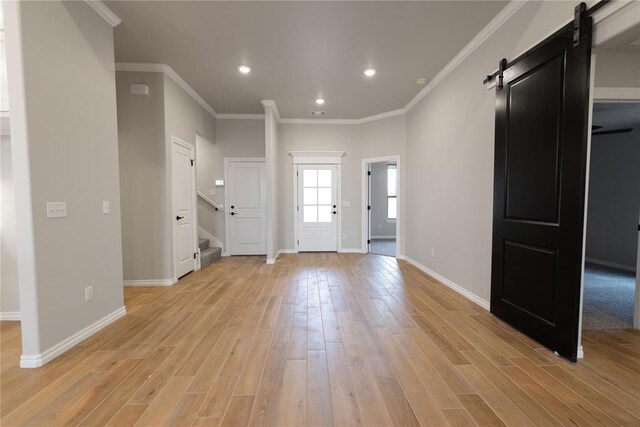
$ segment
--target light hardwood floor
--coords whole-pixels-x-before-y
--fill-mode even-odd
[[[205,270],[189,275],[173,287],[125,288],[128,315],[40,369],[19,369],[20,333],[18,322],[1,322],[1,425],[159,425],[230,426],[263,425],[461,426],[472,425],[640,425],[640,334],[636,331],[588,332],[584,338],[586,358],[574,365],[559,358],[483,310],[406,263],[384,256],[348,254],[304,254],[283,256],[274,266],[265,265],[262,258],[225,258]]]

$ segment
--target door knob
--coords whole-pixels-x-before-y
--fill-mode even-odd
[[[230,206],[232,210],[233,209],[236,207],[233,205]]]
[[[183,216],[178,216],[180,215],[176,216],[176,220],[178,221],[184,218]]]
[[[231,216],[235,215],[235,212],[231,212],[230,215],[233,215]]]
[[[336,213],[337,215],[337,211],[336,211],[331,212],[335,215]]]
[[[333,205],[334,210],[337,206],[335,205]]]

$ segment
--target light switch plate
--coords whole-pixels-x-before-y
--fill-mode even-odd
[[[215,184],[217,187],[221,187],[224,186],[224,180],[220,180],[222,179],[218,180],[215,180]]]
[[[102,204],[102,213],[105,214],[105,215],[110,213],[110,205],[109,201],[103,201]]]
[[[62,218],[67,217],[67,202],[47,202],[47,218]]]

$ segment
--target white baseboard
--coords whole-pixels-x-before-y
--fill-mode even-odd
[[[362,249],[360,248],[343,248],[338,251],[340,253],[363,253]]]
[[[601,265],[608,267],[619,269],[636,273],[636,267],[607,261],[593,258],[585,258],[586,263],[587,262],[596,264]]]
[[[274,265],[276,261],[277,257],[275,258],[267,258],[266,260],[266,264],[270,265]]]
[[[577,358],[580,359],[584,358],[584,355],[583,346],[581,345],[578,346],[577,354]]]
[[[299,252],[294,249],[280,249],[279,252],[279,254],[292,254],[297,253]]]
[[[37,368],[42,366],[50,361],[96,333],[105,327],[126,315],[126,308],[123,306],[94,323],[46,350],[42,353],[34,355],[21,355],[20,364],[20,368]]]
[[[398,258],[408,262],[426,274],[470,300],[488,311],[490,308],[490,303],[464,288],[416,261],[413,259],[405,255],[399,255]]]
[[[396,236],[394,235],[390,236],[371,236],[371,239],[396,239]]]
[[[13,312],[0,312],[0,321],[21,321],[21,312],[17,311]]]
[[[126,280],[123,282],[124,286],[134,287],[157,286],[171,286],[178,282],[176,278],[172,278],[170,279],[161,279],[139,280]]]

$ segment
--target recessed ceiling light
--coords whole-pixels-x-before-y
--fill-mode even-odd
[[[315,102],[319,105],[323,105],[325,102],[326,101],[322,98],[317,98]]]
[[[247,74],[251,72],[251,68],[250,67],[245,65],[242,65],[238,67],[238,70],[243,74]]]
[[[372,77],[376,74],[376,70],[372,68],[371,68],[364,70],[364,75],[368,77]]]

